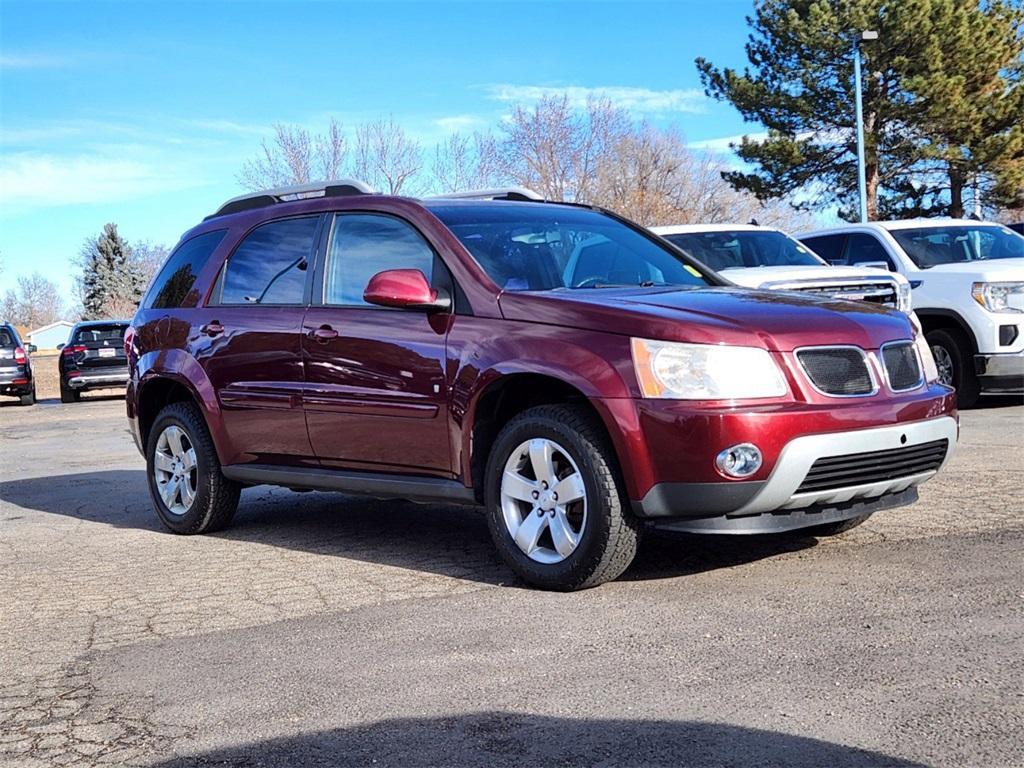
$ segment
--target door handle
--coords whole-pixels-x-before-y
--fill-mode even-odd
[[[200,328],[200,332],[211,337],[213,337],[222,334],[225,330],[223,325],[216,321],[213,321],[204,325]]]
[[[324,325],[309,332],[309,336],[320,343],[325,343],[329,340],[334,339],[338,337],[339,333],[328,325]]]

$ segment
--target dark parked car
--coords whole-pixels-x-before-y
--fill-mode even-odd
[[[72,329],[67,344],[60,346],[59,368],[61,401],[65,403],[78,402],[83,391],[125,387],[129,378],[124,340],[130,322],[124,320],[103,320],[77,323]]]
[[[36,399],[36,389],[31,365],[30,354],[35,351],[35,346],[23,344],[14,326],[6,323],[0,325],[0,395],[19,397],[20,405],[32,405]]]
[[[185,535],[216,530],[229,524],[244,486],[263,484],[482,506],[501,557],[529,584],[575,590],[615,578],[630,564],[645,525],[680,531],[734,534],[794,531],[826,536],[851,528],[878,510],[907,504],[947,460],[959,435],[953,389],[939,384],[931,356],[910,316],[872,304],[738,289],[649,231],[608,212],[580,205],[528,201],[523,193],[475,195],[493,199],[413,199],[374,195],[358,182],[276,190],[234,199],[185,235],[148,290],[127,337],[131,375],[126,403],[131,430],[147,462],[147,478],[156,511],[168,529]]]

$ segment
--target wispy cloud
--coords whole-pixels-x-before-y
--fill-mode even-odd
[[[756,141],[761,141],[768,138],[767,132],[755,132],[755,133],[727,136],[689,142],[688,145],[691,149],[704,150],[711,152],[724,153],[731,152],[731,145],[735,144],[739,145],[745,136]]]
[[[2,53],[0,57],[0,69],[7,70],[19,70],[59,68],[67,66],[71,63],[71,59],[65,56],[51,54],[33,53]]]
[[[706,111],[707,97],[698,89],[680,89],[656,90],[647,88],[624,86],[602,86],[594,87],[502,84],[484,86],[489,98],[506,103],[523,102],[534,102],[549,96],[565,96],[571,105],[578,108],[586,107],[588,100],[595,98],[607,98],[616,106],[638,115],[657,115],[673,113],[687,113],[694,114]]]
[[[446,131],[453,132],[476,128],[484,125],[488,122],[481,116],[465,114],[439,118],[433,121],[434,125]]]
[[[186,169],[171,169],[156,158],[132,157],[130,152],[120,157],[105,153],[68,156],[33,153],[21,153],[0,157],[0,207],[10,214],[43,208],[88,203],[105,203],[198,186],[203,183]]]

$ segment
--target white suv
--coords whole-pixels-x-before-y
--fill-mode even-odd
[[[808,248],[777,229],[755,225],[716,224],[712,225],[677,225],[652,227],[653,231],[738,285],[751,288],[784,290],[824,294],[843,299],[869,301],[907,312],[911,312],[911,291],[909,282],[899,274],[887,271],[883,265],[831,266]]]
[[[851,224],[797,235],[803,243],[834,265],[883,264],[895,274],[905,275],[913,289],[913,307],[926,333],[943,381],[957,388],[960,407],[973,406],[980,392],[1021,392],[1024,388],[1024,237],[999,224],[971,220],[935,219]]]

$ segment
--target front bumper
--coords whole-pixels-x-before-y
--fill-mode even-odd
[[[1024,351],[1015,353],[993,354],[980,354],[975,356],[975,370],[983,389],[990,391],[1019,391],[1024,390]]]
[[[84,374],[67,379],[67,386],[74,389],[108,388],[126,386],[129,379],[129,374],[127,369],[113,373],[91,374]]]
[[[678,530],[718,530],[722,532],[748,533],[789,528],[799,528],[854,516],[873,510],[862,508],[876,502],[890,506],[913,502],[900,496],[936,474],[952,455],[958,435],[957,420],[950,415],[926,420],[836,433],[821,433],[796,437],[785,444],[767,480],[752,481],[655,484],[635,507],[640,516],[650,518],[674,518],[668,527]],[[817,460],[852,456],[853,466],[862,468],[866,463],[884,468],[894,452],[921,450],[945,440],[946,448],[939,465],[925,471],[908,470],[906,475],[897,470],[884,477],[844,485],[840,479],[826,489],[806,491],[801,488]],[[789,515],[789,521],[784,523],[778,520],[779,515]],[[775,523],[764,528],[767,519],[774,519]],[[811,509],[814,514],[792,512]],[[768,516],[759,523],[753,518]],[[855,476],[859,471],[845,470]],[[708,522],[717,517],[725,520]],[[902,498],[897,504],[887,503]]]

